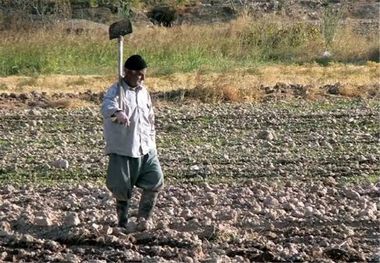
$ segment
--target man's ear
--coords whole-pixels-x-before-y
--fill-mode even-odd
[[[128,72],[128,71],[125,67],[123,70],[123,77],[127,77],[126,76]]]

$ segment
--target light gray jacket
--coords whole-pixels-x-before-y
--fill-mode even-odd
[[[119,105],[119,84],[117,83],[113,84],[107,91],[104,97],[101,109],[101,112],[103,116],[104,134],[106,144],[105,151],[107,155],[113,153],[131,157],[140,157],[146,154],[151,150],[156,150],[155,138],[154,115],[153,108],[150,96],[147,90],[144,86],[139,86],[133,89],[127,85],[123,80],[122,83],[122,101],[123,109]],[[127,126],[116,123],[111,120],[112,115],[118,110],[124,110],[130,121],[130,125]]]

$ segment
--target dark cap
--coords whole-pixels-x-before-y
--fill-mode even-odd
[[[125,68],[131,70],[141,70],[147,68],[147,65],[144,59],[139,55],[131,55],[126,61],[124,65]]]

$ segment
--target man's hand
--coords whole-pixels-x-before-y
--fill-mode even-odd
[[[129,126],[130,123],[129,120],[128,116],[123,111],[119,111],[115,113],[116,121],[120,124],[124,125]]]

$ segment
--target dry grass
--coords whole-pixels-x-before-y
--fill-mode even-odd
[[[353,62],[362,60],[371,61],[375,61],[379,62],[379,48],[380,40],[378,35],[376,39],[370,39],[367,37],[359,36],[351,26],[346,26],[338,31],[332,47],[332,52],[334,60],[338,61],[349,62]],[[377,54],[375,53],[377,49]]]
[[[303,66],[289,65],[265,66],[254,68],[237,70],[224,73],[211,73],[207,74],[197,73],[174,74],[160,77],[148,77],[146,83],[150,90],[164,92],[181,89],[191,90],[193,96],[202,98],[208,101],[233,101],[256,100],[260,99],[263,95],[260,86],[273,86],[277,83],[294,84],[299,84],[316,88],[329,84],[340,83],[342,87],[341,94],[345,96],[358,96],[364,92],[365,87],[371,87],[378,84],[380,79],[380,64],[376,63],[367,63],[366,65],[360,66],[336,64],[326,67],[322,67],[316,64],[312,64]],[[53,75],[49,76],[29,77],[12,76],[0,78],[1,91],[9,93],[19,93],[35,91],[38,92],[45,92],[49,94],[56,93],[73,93],[84,92],[88,90],[95,92],[105,91],[115,80],[115,76],[88,76],[84,75],[78,76]],[[308,92],[309,98],[312,98],[319,92],[311,88]]]
[[[199,73],[175,74],[158,78],[148,78],[147,82],[150,88],[156,91],[166,91],[181,88],[187,89],[201,85],[205,87],[222,86],[227,83],[248,89],[262,85],[274,85],[279,82],[288,83],[296,83],[305,85],[320,86],[339,82],[344,85],[356,86],[371,85],[378,82],[380,77],[380,64],[376,63],[368,63],[364,66],[345,65],[337,64],[326,67],[322,67],[315,64],[306,65],[306,66],[287,65],[265,66],[252,69],[231,71],[226,73],[221,73],[203,74]]]
[[[85,75],[81,76],[65,75],[45,75],[47,76],[32,77],[18,76],[0,77],[0,84],[2,87],[1,91],[9,93],[19,93],[36,91],[34,92],[46,92],[47,94],[58,93],[76,93],[90,90],[94,92],[99,92],[105,90],[115,78],[114,76],[97,76]]]

